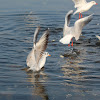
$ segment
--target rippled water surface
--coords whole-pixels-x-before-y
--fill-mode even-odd
[[[63,27],[64,23],[64,18],[66,14],[70,9],[74,9],[72,0],[56,0],[52,1],[44,0],[46,1],[40,0],[15,0],[17,1],[11,0],[4,0],[0,2],[0,100],[57,100],[100,100],[100,44],[99,40],[94,35],[100,35],[100,1],[97,0],[98,5],[92,8],[87,12],[82,15],[86,16],[94,12],[94,17],[92,21],[83,29],[82,35],[78,41],[74,41],[74,47],[69,47],[58,42],[60,38],[62,38]],[[48,46],[47,50],[51,55],[51,57],[48,57],[45,66],[41,71],[37,73],[27,72],[21,69],[26,68],[26,58],[32,47],[33,43],[33,39],[34,31],[37,26],[41,26],[41,31],[39,35],[40,37],[42,34],[49,26],[50,30],[50,34]],[[76,16],[72,16],[71,25],[78,19],[78,14],[74,15]]]

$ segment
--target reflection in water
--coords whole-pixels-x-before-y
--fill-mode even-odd
[[[73,57],[73,54],[72,54],[65,59],[67,59],[65,63],[62,67],[61,69],[62,69],[64,76],[62,76],[66,79],[64,81],[66,82],[64,82],[66,86],[71,86],[75,89],[72,89],[76,92],[88,91],[88,89],[85,89],[86,87],[84,83],[87,81],[87,77],[86,79],[87,75],[86,75],[88,72],[88,70],[85,70],[84,66],[81,65],[81,64],[83,61],[83,57],[81,57],[81,51],[80,54],[76,54],[76,56],[74,55]],[[75,55],[76,50],[74,53]],[[81,88],[83,89],[78,89]]]
[[[26,14],[28,15],[25,15],[25,19],[23,20],[27,23],[25,24],[27,28],[30,27],[36,26],[36,28],[39,24],[39,20],[38,16],[31,11]]]
[[[46,92],[45,86],[43,84],[47,78],[46,74],[42,71],[41,72],[35,73],[32,72],[30,73],[31,72],[27,73],[28,77],[28,82],[32,82],[30,83],[33,85],[32,89],[33,87],[32,94],[33,95],[37,95],[41,97],[42,97],[43,100],[49,100],[48,95]]]

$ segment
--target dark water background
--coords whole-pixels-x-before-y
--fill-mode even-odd
[[[82,35],[79,40],[74,42],[74,48],[59,43],[59,40],[62,36],[64,22],[64,18],[66,14],[69,10],[74,9],[74,3],[70,0],[0,0],[0,100],[100,100],[100,44],[95,36],[96,35],[100,35],[100,0],[95,0],[99,5],[94,6],[87,12],[82,15],[85,16],[94,13],[94,17],[92,21],[83,29]],[[33,45],[32,42],[34,31],[37,26],[41,26],[40,37],[45,29],[46,30],[49,26],[50,30],[50,35],[49,42],[47,50],[52,56],[47,58],[47,61],[43,70],[38,73],[27,73],[26,71],[20,70],[26,67],[26,58]],[[76,16],[72,16],[71,25],[78,19],[78,14],[74,15]],[[62,55],[66,57],[62,58]]]

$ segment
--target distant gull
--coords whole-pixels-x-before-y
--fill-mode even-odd
[[[98,4],[94,1],[88,2],[85,0],[72,0],[75,4],[75,6],[74,7],[78,9],[74,12],[74,14],[79,13],[79,20],[81,16],[82,19],[82,14],[80,13],[88,11],[93,5],[97,5]]]
[[[70,27],[69,26],[72,13],[73,15],[73,10],[71,10],[66,14],[65,18],[65,22],[63,30],[63,38],[60,39],[60,42],[64,44],[69,44],[73,37],[75,37],[76,41],[78,40],[81,34],[83,27],[87,24],[92,20],[93,16],[92,17],[93,14],[83,18],[77,20],[74,24],[74,26]],[[71,45],[72,47],[73,45],[73,40]]]
[[[27,60],[26,61],[28,68],[29,66],[28,72],[29,70],[38,71],[45,65],[47,55],[48,56],[52,56],[47,52],[45,52],[45,51],[47,47],[49,34],[49,29],[45,31],[41,38],[40,38],[38,42],[37,41],[37,37],[39,33],[40,29],[40,27],[37,27],[34,34],[33,43],[34,44],[32,49],[28,56],[27,55]]]

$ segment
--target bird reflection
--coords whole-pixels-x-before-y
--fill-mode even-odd
[[[67,86],[72,86],[77,89],[74,89],[75,92],[77,92],[81,91],[83,90],[78,88],[83,88],[84,87],[85,89],[85,84],[83,83],[85,83],[87,79],[86,80],[87,75],[86,75],[88,72],[81,63],[82,63],[84,58],[81,56],[81,50],[80,53],[76,53],[77,54],[75,55],[74,56],[73,54],[74,51],[74,54],[76,54],[75,53],[77,50],[75,52],[74,50],[71,55],[68,55],[68,56],[65,60],[64,66],[63,64],[61,69],[62,71],[64,76],[63,76],[65,80],[64,79],[64,84]],[[88,89],[84,90],[83,91],[88,91],[86,90]]]
[[[46,74],[42,71],[41,72],[33,73],[34,72],[29,72],[27,73],[28,77],[28,82],[31,82],[32,86],[33,84],[32,95],[37,95],[41,97],[42,99],[43,100],[49,100],[48,95],[46,92],[45,86],[42,84],[46,82],[45,81],[47,78]]]
[[[83,74],[81,73],[85,71],[83,69],[82,71],[78,63],[81,63],[83,61],[79,60],[75,60],[75,62],[73,62],[73,58],[71,59],[71,58],[66,60],[68,61],[62,66],[62,70],[65,78],[66,76],[68,79],[72,79],[69,81],[74,80],[80,80],[84,79],[84,76],[80,75]]]
[[[29,28],[33,27],[32,28],[34,27],[32,26],[35,26],[39,24],[39,19],[37,15],[38,14],[36,14],[31,11],[29,12],[27,12],[24,19],[26,27]]]

